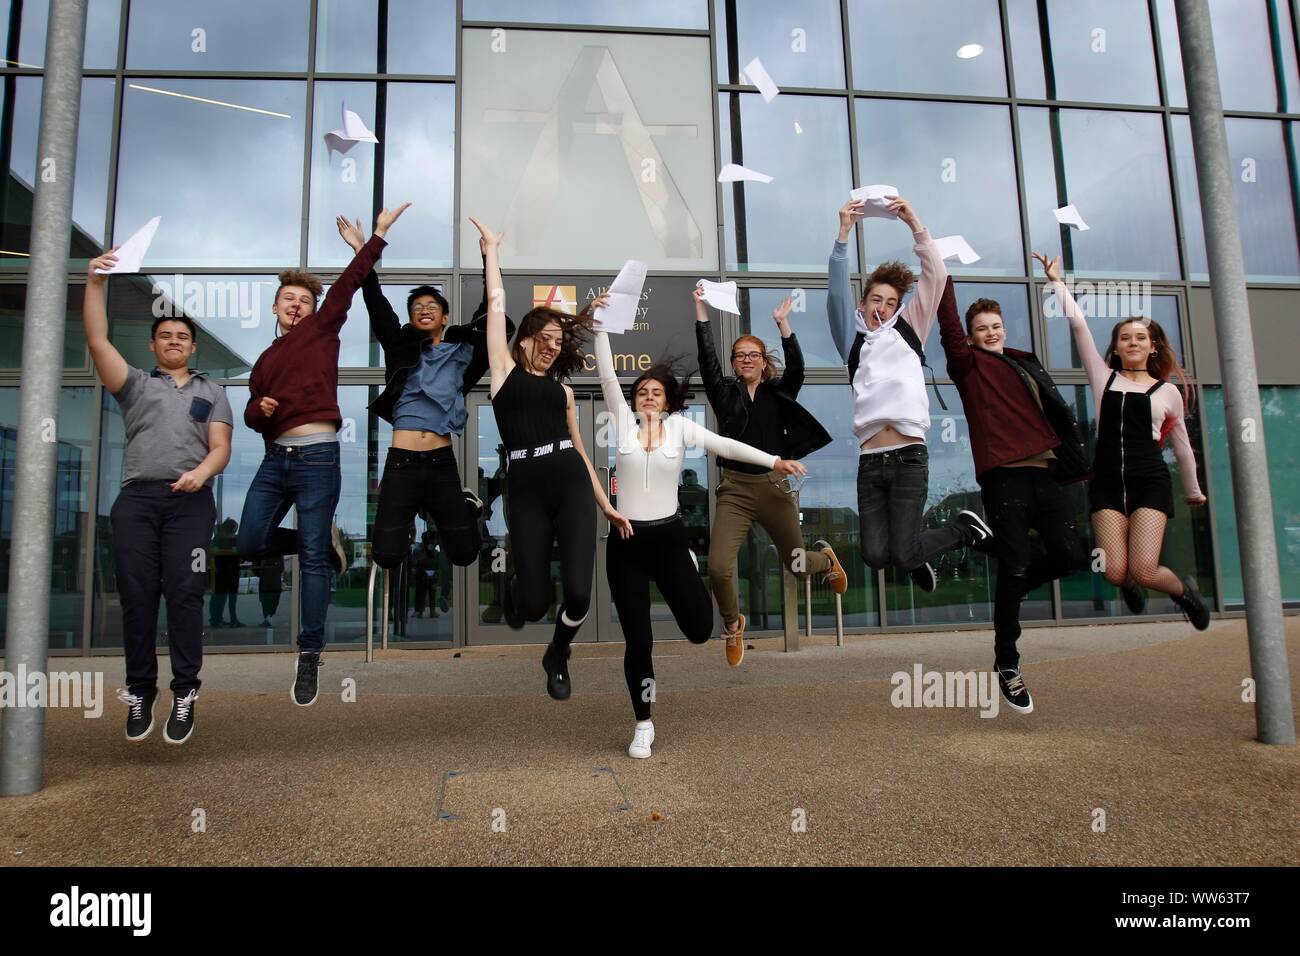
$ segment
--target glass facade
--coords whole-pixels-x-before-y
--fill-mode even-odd
[[[973,553],[944,556],[937,593],[916,594],[902,575],[869,572],[859,558],[851,395],[825,320],[826,267],[840,208],[854,185],[895,184],[935,236],[963,234],[982,258],[969,266],[950,259],[960,309],[982,296],[1001,302],[1010,346],[1035,351],[1086,420],[1093,414],[1074,344],[1043,293],[1029,252],[1063,253],[1068,270],[1093,289],[1084,310],[1099,341],[1127,313],[1157,318],[1194,376],[1199,352],[1187,303],[1208,276],[1172,0],[897,2],[866,0],[511,3],[504,0],[231,0],[90,0],[69,266],[69,324],[65,347],[50,644],[64,650],[121,644],[108,515],[120,481],[122,418],[90,368],[78,319],[86,260],[161,215],[144,273],[110,281],[111,336],[130,362],[147,366],[151,320],[176,309],[199,322],[197,365],[226,385],[237,417],[232,462],[219,483],[209,647],[289,646],[296,626],[296,565],[230,567],[229,540],[263,448],[240,421],[250,368],[275,334],[269,308],[282,268],[316,269],[328,287],[350,258],[333,222],[339,213],[370,226],[379,207],[412,200],[380,264],[385,292],[402,315],[408,289],[427,281],[447,290],[455,321],[473,312],[482,285],[470,214],[504,229],[510,285],[561,297],[637,257],[683,315],[652,348],[690,356],[686,288],[698,277],[739,280],[741,315],[716,317],[719,342],[750,330],[776,345],[771,309],[788,294],[809,370],[800,398],[832,432],[833,444],[811,456],[800,500],[807,538],[826,537],[845,561],[852,585],[843,607],[849,629],[987,625],[995,570]],[[1300,300],[1297,40],[1291,5],[1275,0],[1211,0],[1247,278]],[[0,3],[6,53],[0,66],[0,148],[10,172],[0,192],[0,490],[10,509],[36,150],[45,39],[45,5]],[[479,565],[453,572],[422,522],[395,582],[392,640],[469,644],[502,632],[492,549],[507,540],[494,427],[482,387],[458,453],[465,480],[489,505]],[[352,564],[334,583],[327,639],[340,645],[363,640],[370,531],[390,430],[366,411],[384,376],[359,295],[342,333],[343,493],[338,512]],[[1180,504],[1166,536],[1166,560],[1230,607],[1241,600],[1221,391],[1207,378],[1189,422],[1211,508],[1192,513]],[[979,500],[960,403],[935,334],[924,349],[948,409],[934,405],[927,523]],[[1263,389],[1285,593],[1296,601],[1287,436],[1300,373]],[[778,630],[784,607],[768,540],[755,531],[741,557],[741,597],[755,629]],[[1031,595],[1027,621],[1119,616],[1116,592],[1090,574]],[[855,287],[883,260],[915,264],[910,233],[895,221],[869,220],[850,237],[850,269]],[[716,477],[710,460],[684,479],[680,499],[703,552]],[[336,147],[345,103],[379,139]],[[772,183],[717,184],[717,168],[731,161],[773,176]],[[757,57],[784,93],[765,103],[744,68]],[[813,596],[813,625],[831,628],[834,604],[820,586]],[[1091,230],[1062,230],[1051,211],[1070,201]],[[584,409],[600,407],[593,376],[575,379]],[[697,386],[692,413],[714,421]],[[1077,490],[1081,532],[1088,533],[1082,489]],[[528,303],[511,291],[516,319]],[[8,510],[0,534],[8,555]]]

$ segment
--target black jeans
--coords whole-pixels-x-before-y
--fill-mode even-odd
[[[451,446],[424,452],[394,448],[389,451],[379,491],[372,546],[375,562],[385,569],[395,568],[407,560],[411,552],[411,533],[417,513],[423,511],[437,528],[444,554],[456,565],[467,566],[478,557],[480,543],[477,513],[464,494],[454,453]]]
[[[860,547],[864,562],[876,571],[893,566],[909,571],[927,562],[942,552],[966,545],[966,535],[958,528],[950,526],[922,531],[920,527],[928,494],[928,450],[924,443],[916,443],[896,450],[860,455],[857,479],[857,496],[860,526]]]
[[[994,468],[982,477],[981,486],[986,518],[994,533],[998,565],[994,613],[996,666],[1004,668],[1018,668],[1019,658],[1016,643],[1020,634],[1020,604],[1026,594],[1055,579],[1075,573],[1086,565],[1086,552],[1080,540],[1074,512],[1064,491],[1045,467]],[[1036,530],[1045,554],[1035,559],[1031,547],[1030,530]]]
[[[133,482],[123,487],[111,509],[116,578],[122,609],[127,688],[134,692],[156,688],[158,672],[156,644],[160,598],[166,597],[167,636],[173,675],[171,690],[181,696],[200,687],[199,672],[202,664],[203,598],[207,583],[206,559],[215,520],[214,498],[210,487],[191,493],[174,493],[166,481]]]

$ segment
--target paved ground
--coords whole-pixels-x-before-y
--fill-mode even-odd
[[[1255,742],[1253,707],[1240,699],[1249,668],[1244,621],[1223,621],[1201,635],[1178,623],[1028,630],[1020,645],[1037,712],[981,718],[976,708],[918,709],[891,706],[895,670],[988,668],[991,633],[963,632],[851,638],[844,649],[821,643],[784,655],[777,640],[758,641],[739,670],[726,667],[719,641],[699,649],[678,641],[659,646],[655,757],[639,762],[625,756],[633,724],[621,673],[621,647],[578,647],[571,667],[576,696],[565,704],[545,697],[539,647],[390,652],[370,666],[356,653],[328,654],[321,701],[307,710],[290,704],[291,655],[212,655],[206,663],[195,738],[183,748],[166,746],[157,735],[139,746],[123,741],[124,708],[113,699],[99,721],[62,709],[49,715],[45,790],[31,797],[0,799],[0,863],[12,865],[257,864],[1286,864],[1300,864],[1300,752]],[[103,668],[109,695],[122,681],[118,658],[60,659],[60,669]],[[1300,618],[1288,620],[1293,685],[1300,689]],[[342,700],[345,677],[356,680],[356,702]]]

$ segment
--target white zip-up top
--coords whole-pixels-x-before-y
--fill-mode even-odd
[[[661,418],[661,442],[653,451],[645,452],[640,424],[625,398],[615,372],[608,334],[602,331],[595,334],[595,351],[601,385],[606,405],[614,418],[617,445],[618,511],[631,521],[650,521],[670,517],[678,511],[678,486],[687,447],[701,447],[722,457],[772,469],[779,458],[746,444],[718,435],[679,413]]]
[[[853,430],[860,445],[890,425],[902,434],[923,441],[931,423],[924,371],[917,355],[894,327],[901,318],[907,320],[923,346],[932,326],[948,274],[943,261],[927,229],[914,233],[914,251],[921,263],[921,273],[914,296],[877,330],[870,330],[861,311],[854,308],[848,268],[847,243],[835,242],[829,261],[828,314],[832,336],[842,359],[848,363],[856,332],[864,335],[852,384],[854,395]]]

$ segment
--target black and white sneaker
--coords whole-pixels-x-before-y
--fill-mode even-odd
[[[1012,709],[1018,712],[1027,714],[1033,712],[1033,700],[1024,683],[1019,668],[996,668],[1002,697]]]
[[[1147,607],[1147,599],[1146,590],[1130,578],[1125,585],[1120,589],[1126,606],[1132,614],[1144,614]]]
[[[472,491],[467,486],[463,490],[463,494],[466,500],[474,511],[476,519],[482,515],[484,509],[484,505],[481,499]]]
[[[1189,575],[1181,579],[1184,589],[1183,595],[1175,599],[1175,603],[1179,605],[1195,628],[1202,631],[1206,630],[1210,624],[1210,612],[1199,590],[1195,579]]]
[[[936,574],[933,567],[928,562],[912,569],[908,573],[914,585],[922,591],[928,593],[934,592],[937,588],[938,583]]]
[[[331,542],[330,547],[330,553],[331,563],[337,575],[341,575],[348,569],[348,559],[342,545],[339,529],[336,523],[331,522],[330,531]]]
[[[184,744],[193,733],[195,717],[194,704],[198,696],[197,689],[190,691],[184,696],[175,695],[171,714],[164,730],[164,738],[167,743],[177,745]]]
[[[991,553],[994,546],[994,538],[992,529],[982,517],[970,510],[961,510],[954,522],[958,527],[963,529],[967,536],[967,546],[986,554]]]
[[[322,664],[320,652],[302,651],[298,657],[295,681],[291,691],[291,695],[294,703],[300,706],[309,706],[316,701],[318,694],[318,671]]]
[[[118,689],[117,698],[128,706],[126,740],[139,743],[148,737],[154,726],[153,710],[157,695],[157,687],[132,693],[130,690]]]
[[[556,647],[555,643],[549,643],[542,662],[547,675],[547,692],[554,700],[567,700],[571,695],[571,687],[567,664],[572,649],[566,647],[562,650]]]

